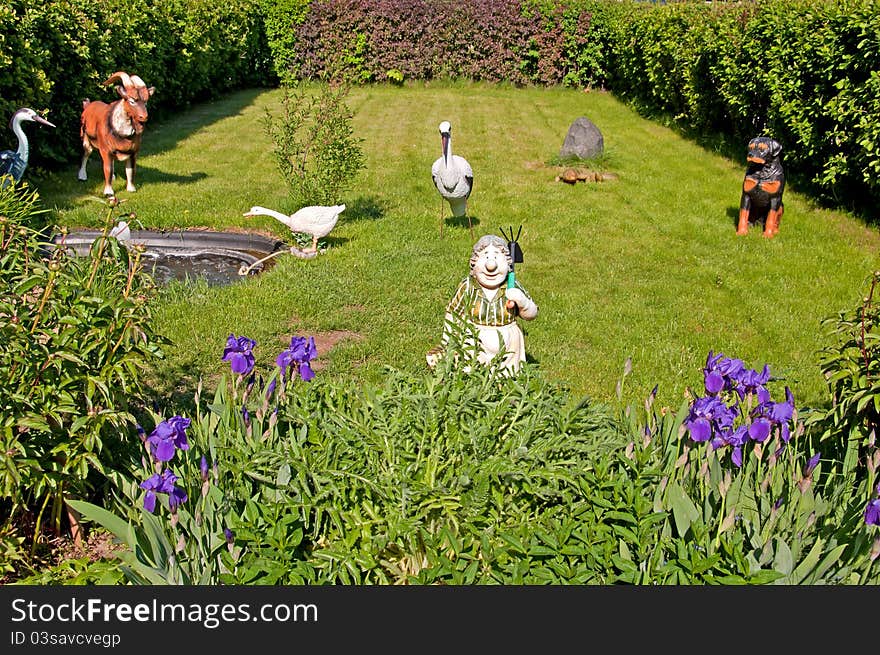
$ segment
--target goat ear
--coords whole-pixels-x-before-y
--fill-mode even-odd
[[[128,96],[126,91],[124,87],[120,85],[119,85],[115,87],[117,94],[122,98],[127,98]]]
[[[147,88],[150,98],[155,92],[155,86],[151,86]]]

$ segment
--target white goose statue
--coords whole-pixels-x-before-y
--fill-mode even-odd
[[[453,154],[452,144],[451,125],[448,121],[444,121],[439,124],[442,154],[432,165],[432,179],[441,197],[449,203],[453,216],[458,217],[467,215],[467,203],[473,188],[473,174],[472,167],[466,159],[458,155]],[[473,239],[473,227],[468,214],[468,225]],[[443,218],[441,212],[440,234],[442,238],[443,226]]]
[[[271,216],[287,226],[292,232],[309,234],[312,238],[312,247],[302,252],[311,253],[317,253],[317,239],[327,236],[336,225],[340,215],[347,207],[343,204],[331,206],[307,206],[297,210],[294,214],[290,215],[260,206],[253,206],[244,216],[249,217],[261,215]]]
[[[0,153],[0,184],[5,186],[9,183],[8,174],[16,183],[20,181],[28,164],[29,154],[29,145],[27,137],[20,124],[25,121],[32,121],[55,128],[53,124],[38,114],[35,110],[26,107],[18,110],[14,113],[10,121],[10,127],[18,139],[18,145],[17,150],[5,150]]]

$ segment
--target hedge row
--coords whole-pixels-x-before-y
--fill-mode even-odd
[[[647,112],[668,114],[673,122],[702,134],[722,134],[741,146],[758,133],[770,134],[783,144],[789,173],[817,196],[870,211],[880,203],[880,15],[875,0],[764,0],[730,3],[694,1],[658,3],[592,0],[375,0],[314,0],[310,3],[289,1],[298,6],[295,20],[289,20],[287,33],[295,35],[272,53],[276,60],[290,63],[301,78],[325,77],[341,66],[358,81],[384,81],[390,69],[399,69],[408,79],[461,78],[521,84],[555,84],[605,87]]]
[[[6,0],[0,7],[0,116],[9,116],[22,105],[45,111],[57,128],[40,140],[40,148],[31,152],[31,165],[68,162],[80,156],[79,121],[83,98],[114,100],[115,94],[100,84],[115,71],[123,70],[141,77],[157,90],[149,105],[152,120],[197,101],[209,99],[237,87],[264,84],[270,79],[271,59],[257,0],[44,0],[36,3],[25,0]],[[0,138],[0,148],[16,147],[12,134],[6,130]]]
[[[640,3],[618,4],[616,20],[601,20],[610,37],[603,52],[608,86],[619,96],[651,110],[669,113],[677,123],[696,132],[725,134],[744,146],[751,137],[765,132],[784,144],[786,168],[816,196],[878,216],[880,198],[880,8],[874,0],[761,0],[743,3],[674,3],[647,7]]]
[[[734,144],[744,144],[759,132],[771,135],[784,144],[787,172],[817,197],[873,213],[880,204],[880,17],[875,0],[756,0],[752,2],[561,0],[197,0],[49,0],[39,3],[11,0],[0,7],[0,116],[26,104],[47,110],[59,129],[43,140],[34,159],[62,162],[78,156],[78,117],[83,97],[112,98],[99,84],[115,69],[135,71],[158,90],[151,104],[154,117],[240,86],[271,85],[281,79],[322,78],[342,70],[359,82],[383,82],[394,68],[408,79],[458,78],[527,84],[605,87],[647,112],[667,114],[673,122],[701,134],[721,134]]]
[[[396,69],[411,79],[458,78],[496,82],[585,85],[591,82],[600,63],[589,39],[591,15],[580,7],[556,2],[537,2],[533,0],[358,0],[312,0],[306,12],[297,12],[289,31],[295,34],[284,50],[274,52],[275,59],[288,62],[299,76],[306,78],[325,77],[343,68],[356,79],[365,82],[383,82],[389,70]]]

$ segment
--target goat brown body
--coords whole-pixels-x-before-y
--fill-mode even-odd
[[[136,160],[141,144],[144,125],[148,117],[146,102],[155,91],[155,87],[147,87],[139,77],[117,72],[105,81],[105,85],[117,80],[123,83],[115,88],[120,98],[112,103],[84,100],[80,131],[83,145],[83,156],[78,176],[79,180],[87,180],[86,167],[89,156],[95,148],[99,151],[103,163],[104,195],[113,196],[114,165],[116,160],[125,161],[127,190],[131,192],[135,191],[134,178]]]

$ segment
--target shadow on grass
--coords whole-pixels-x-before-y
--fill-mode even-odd
[[[388,208],[386,202],[374,196],[360,196],[355,199],[346,205],[346,210],[344,214],[344,220],[348,221],[369,220],[378,220],[384,217]]]
[[[469,217],[466,215],[461,217],[447,216],[444,220],[444,226],[452,228],[461,228],[468,230],[471,224],[473,227],[475,239],[480,237],[479,231],[481,222],[477,216],[473,215]]]
[[[328,250],[341,247],[349,243],[350,239],[347,237],[326,237],[320,241],[325,241]]]
[[[199,171],[184,175],[168,173],[156,168],[138,166],[136,183],[140,182],[154,184],[177,184],[182,185],[195,183],[208,177],[207,173]]]
[[[50,179],[54,184],[54,192],[40,192],[44,197],[48,197],[56,208],[66,210],[74,208],[73,201],[84,193],[83,185],[93,185],[97,179],[103,188],[103,174],[99,157],[94,161],[90,160],[88,168],[88,181],[83,181],[76,179],[72,181],[63,179],[60,174],[56,174]],[[185,175],[167,173],[159,169],[138,165],[135,177],[135,183],[138,187],[144,184],[163,184],[184,185],[191,184],[206,178],[207,174],[200,171]],[[113,185],[117,194],[125,193],[125,178],[124,169],[119,171],[121,165],[117,164],[116,176]],[[101,200],[105,199],[100,188],[91,195]]]
[[[146,396],[151,399],[152,409],[160,415],[167,418],[176,413],[185,416],[194,416],[196,407],[195,396],[198,389],[199,380],[203,369],[192,360],[187,360],[170,367],[158,366],[153,373],[149,385],[149,390]],[[217,379],[205,379],[202,384],[202,402],[210,402],[215,391]],[[138,417],[139,420],[146,417],[146,412],[144,417]]]
[[[247,107],[253,104],[256,98],[270,90],[266,88],[253,88],[230,93],[219,98],[191,105],[189,108],[151,109],[151,117],[144,134],[142,151],[151,155],[175,149],[180,142],[217,122],[239,114]],[[164,129],[166,125],[171,129]]]

